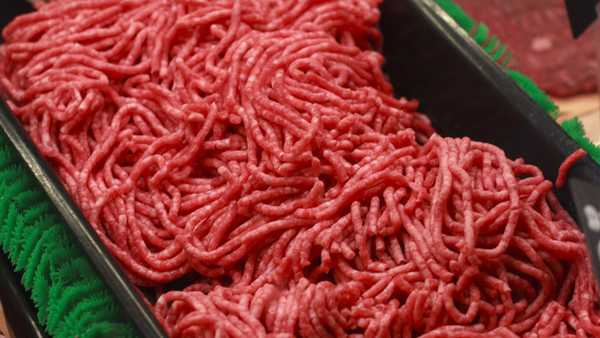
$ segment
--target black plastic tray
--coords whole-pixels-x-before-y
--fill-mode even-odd
[[[0,252],[0,278],[2,278],[2,285],[0,288],[0,297],[7,322],[10,323],[10,328],[11,332],[14,337],[40,338],[46,338],[44,331],[38,324],[33,306],[29,300],[29,298],[23,289],[19,281],[18,275],[13,272],[10,263],[2,252]]]
[[[421,108],[431,119],[438,132],[445,136],[465,136],[499,145],[511,158],[522,157],[528,162],[540,167],[548,179],[555,179],[560,165],[566,157],[579,147],[542,108],[538,105],[471,39],[457,25],[433,0],[405,0],[399,1],[384,1],[382,8],[382,30],[384,34],[384,51],[386,58],[386,70],[391,79],[398,94],[421,99]],[[600,167],[588,157],[572,169],[572,174],[594,183],[600,183]],[[568,203],[569,196],[561,196]]]
[[[493,143],[501,147],[512,157],[521,157],[540,167],[548,178],[554,179],[561,162],[578,147],[546,113],[538,106],[473,42],[455,24],[432,0],[386,0],[382,6],[382,19],[381,26],[385,38],[384,50],[387,61],[386,70],[400,95],[421,99],[421,111],[426,112],[439,132],[448,136],[468,136],[474,139]],[[127,279],[121,268],[104,247],[78,208],[73,202],[52,170],[38,153],[26,134],[6,106],[2,104],[0,108],[0,124],[60,211],[81,245],[140,331],[145,337],[163,337],[164,333],[136,289]],[[572,174],[593,183],[600,184],[600,167],[590,160],[586,158],[573,169]],[[4,25],[16,15],[28,9],[24,0],[5,0],[0,24]],[[568,210],[572,210],[572,202],[567,194],[558,194]]]

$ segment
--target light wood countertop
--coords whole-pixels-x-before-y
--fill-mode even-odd
[[[600,144],[600,97],[595,94],[590,95],[584,95],[566,99],[554,99],[558,106],[561,112],[559,116],[559,122],[576,116],[580,118],[588,136],[591,140],[597,144]]]

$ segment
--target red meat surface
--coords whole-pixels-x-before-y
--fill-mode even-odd
[[[471,17],[489,26],[491,33],[498,36],[502,42],[506,44],[512,53],[511,67],[524,73],[532,78],[540,87],[551,95],[559,97],[571,96],[596,91],[598,66],[596,55],[596,35],[593,29],[587,30],[577,41],[572,37],[566,10],[563,0],[455,0]]]
[[[5,98],[40,151],[51,164],[100,237],[136,285],[155,290],[157,299],[151,306],[171,337],[599,337],[600,333],[597,286],[592,275],[584,237],[552,192],[552,185],[535,166],[507,158],[501,148],[464,138],[444,138],[434,133],[426,117],[417,112],[418,102],[394,96],[381,68],[378,1],[368,0],[56,0],[32,13],[18,17],[2,31],[6,42],[0,49],[0,87]],[[575,157],[561,170],[565,176]]]

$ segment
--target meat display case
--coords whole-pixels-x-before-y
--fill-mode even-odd
[[[437,131],[445,136],[467,136],[473,139],[493,143],[504,149],[510,157],[520,157],[542,169],[547,178],[554,179],[564,158],[577,149],[578,145],[496,64],[453,21],[433,0],[387,0],[383,2],[381,26],[384,36],[384,52],[386,59],[386,71],[400,95],[420,99],[420,110],[428,115]],[[0,125],[54,203],[82,248],[144,337],[165,337],[164,333],[138,290],[128,279],[116,260],[110,255],[76,205],[70,198],[57,176],[38,153],[27,135],[4,103],[0,107]],[[587,157],[574,168],[571,174],[593,184],[600,184],[600,167]],[[18,14],[31,10],[27,0],[4,0],[0,23],[3,27]],[[569,193],[559,192],[559,197],[569,211],[575,211]]]

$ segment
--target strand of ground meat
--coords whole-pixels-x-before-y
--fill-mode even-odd
[[[434,133],[427,118],[417,112],[417,101],[394,98],[381,66],[378,2],[366,0],[242,1],[159,0],[55,0],[15,20],[3,30],[6,43],[0,49],[0,83],[11,107],[43,155],[53,164],[61,179],[103,241],[138,286],[156,287],[159,296],[154,311],[172,337],[336,336],[397,337],[583,337],[600,335],[597,288],[593,280],[582,234],[558,202],[539,169],[520,160],[509,160],[498,147],[465,139],[442,138]],[[168,284],[195,280],[185,289],[171,290]]]
[[[567,157],[561,165],[559,169],[558,175],[555,184],[556,187],[560,189],[566,184],[567,178],[571,167],[574,166],[577,161],[587,156],[587,152],[583,149],[579,149]]]

